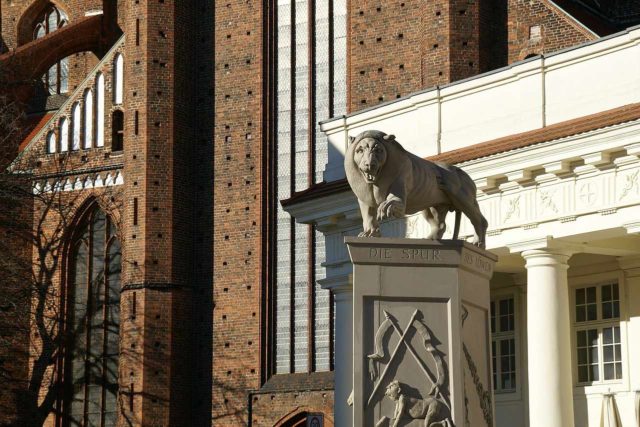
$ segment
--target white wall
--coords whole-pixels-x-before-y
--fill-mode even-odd
[[[325,172],[327,182],[343,178],[342,164],[348,135],[354,136],[363,130],[376,129],[395,134],[398,140],[410,151],[424,157],[523,132],[538,129],[544,126],[634,103],[640,102],[640,26],[612,37],[562,52],[517,63],[504,69],[478,76],[471,79],[417,93],[404,98],[347,116],[326,121],[320,127],[330,138],[329,162]]]

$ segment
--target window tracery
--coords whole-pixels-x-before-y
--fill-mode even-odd
[[[36,21],[33,33],[33,39],[36,40],[45,36],[63,27],[68,24],[68,19],[67,15],[50,3],[44,10]],[[50,95],[68,93],[68,80],[69,62],[68,57],[53,65],[42,78],[45,88]]]
[[[64,417],[66,426],[74,425],[107,427],[116,425],[117,413],[120,301],[121,248],[115,225],[103,211],[96,207],[87,216],[73,242],[71,249],[68,290],[67,329],[71,344],[66,358],[65,375],[66,395]]]

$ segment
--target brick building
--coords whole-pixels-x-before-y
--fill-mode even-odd
[[[5,102],[16,100],[24,111],[19,135],[3,142],[4,165],[16,176],[29,172],[30,196],[12,217],[31,224],[31,239],[21,240],[9,222],[4,247],[30,268],[35,296],[2,312],[4,327],[31,318],[0,351],[9,388],[3,388],[1,423],[22,423],[35,412],[34,425],[282,425],[333,425],[334,295],[318,284],[325,278],[325,239],[315,226],[296,223],[279,202],[322,182],[331,147],[318,122],[497,69],[525,59],[593,41],[640,22],[639,6],[635,0],[600,2],[566,0],[440,1],[286,0],[275,1],[75,0],[15,0],[0,3],[0,70]],[[7,291],[2,299],[12,302],[15,296]]]

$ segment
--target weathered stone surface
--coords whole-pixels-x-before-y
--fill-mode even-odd
[[[380,221],[390,218],[401,218],[406,214],[422,213],[431,227],[427,239],[441,239],[446,229],[445,218],[449,211],[456,211],[456,221],[453,240],[457,239],[460,223],[460,216],[462,212],[470,219],[475,231],[473,243],[484,248],[487,222],[481,212],[476,199],[476,187],[472,179],[461,169],[455,166],[431,162],[418,157],[406,151],[395,139],[395,135],[388,135],[380,131],[371,130],[363,132],[351,139],[344,161],[346,176],[350,186],[357,197],[363,221],[363,231],[361,237],[380,236]]]

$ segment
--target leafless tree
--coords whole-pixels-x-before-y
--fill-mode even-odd
[[[0,404],[14,405],[17,418],[7,421],[12,425],[41,426],[49,415],[60,410],[59,404],[61,381],[60,360],[67,345],[85,332],[83,320],[74,322],[77,331],[62,327],[64,318],[62,265],[72,223],[75,219],[81,196],[75,192],[63,192],[53,186],[34,191],[34,171],[36,160],[25,156],[18,165],[0,172],[0,232],[0,276],[3,282],[0,297],[0,381],[8,385],[1,393],[11,394],[0,399]],[[96,195],[105,211],[119,209],[110,189],[104,189]],[[66,162],[62,159],[56,164],[58,176],[64,174]]]
[[[59,403],[62,391],[60,366],[64,350],[83,332],[85,321],[76,321],[77,331],[63,326],[65,317],[61,271],[72,224],[76,219],[81,195],[73,191],[62,191],[53,184],[34,191],[34,183],[40,180],[38,169],[41,165],[37,153],[18,156],[18,145],[26,130],[23,125],[25,118],[21,103],[6,93],[0,95],[0,425],[23,426],[41,426],[49,416],[61,410]],[[117,191],[112,188],[101,188],[94,196],[106,213],[120,209]],[[64,177],[70,170],[68,155],[60,154],[50,165],[47,175]],[[0,70],[0,88],[8,75]]]

